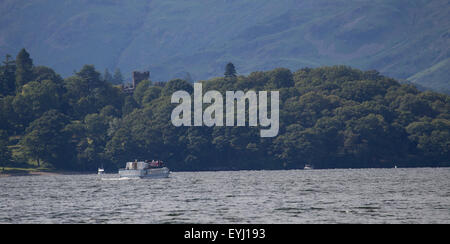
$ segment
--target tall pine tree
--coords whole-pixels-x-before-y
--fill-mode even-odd
[[[123,83],[123,77],[121,72],[120,69],[116,68],[114,73],[112,81],[114,81],[111,83],[118,85],[119,85]]]
[[[1,94],[6,96],[9,95],[13,95],[15,91],[15,62],[14,60],[10,60],[11,56],[10,55],[6,55],[6,57],[5,61],[3,61],[4,66],[1,67],[0,72],[0,84]]]
[[[227,64],[225,68],[225,74],[224,72],[225,77],[229,78],[236,77],[236,70],[234,64],[230,62],[230,63]]]
[[[21,89],[22,86],[29,82],[33,80],[33,62],[28,52],[24,49],[22,49],[17,56],[16,61],[16,89]]]

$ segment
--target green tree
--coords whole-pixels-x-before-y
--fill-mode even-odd
[[[11,153],[8,147],[8,136],[6,132],[7,131],[0,130],[0,165],[2,166],[2,170],[4,170],[5,164],[6,166],[9,162],[11,158]]]
[[[128,95],[125,99],[124,104],[122,108],[122,113],[124,116],[128,114],[129,114],[134,111],[134,109],[138,108],[139,106],[136,101],[135,101],[133,97],[129,96]]]
[[[45,80],[50,80],[55,83],[59,85],[63,83],[63,80],[61,76],[57,74],[56,73],[54,70],[48,67],[44,66],[37,66],[33,68],[33,72],[34,80],[35,81],[41,82]]]
[[[120,111],[113,106],[112,105],[108,105],[101,109],[100,114],[103,116],[111,118],[119,118],[121,114]]]
[[[414,122],[407,126],[406,129],[409,134],[409,138],[415,143],[418,150],[427,158],[434,161],[440,162],[444,162],[448,160],[450,156],[450,121],[445,119],[437,119],[430,121]]]
[[[16,71],[15,61],[9,59],[12,57],[10,55],[6,55],[6,57],[5,61],[3,61],[4,66],[0,66],[0,95],[4,95],[5,96],[10,95],[14,95],[15,91],[15,69]]]
[[[66,92],[65,96],[68,101],[72,104],[82,97],[86,97],[90,94],[88,81],[77,76],[71,76],[73,77],[69,77],[64,80],[64,87],[66,88]]]
[[[133,95],[134,99],[138,104],[142,105],[142,100],[146,92],[150,87],[152,81],[144,80],[140,82],[135,89]]]
[[[193,92],[193,88],[192,84],[184,80],[178,79],[176,79],[169,81],[164,87],[161,93],[165,96],[172,96],[173,93],[177,91],[183,90],[191,94]]]
[[[230,62],[226,65],[225,70],[224,76],[227,78],[231,78],[236,77],[236,72],[237,74],[234,64]]]
[[[14,110],[21,121],[21,124],[26,125],[35,119],[40,117],[44,113],[49,110],[54,109],[60,109],[62,101],[62,97],[61,86],[60,86],[49,80],[45,80],[40,83],[35,81],[30,82],[24,85],[21,92],[17,94],[12,103]]]
[[[13,134],[17,132],[17,126],[19,123],[17,116],[17,115],[14,111],[13,105],[12,105],[14,98],[13,96],[7,96],[5,97],[0,97],[0,130],[4,130],[9,132],[7,133]]]
[[[28,52],[24,49],[22,49],[19,53],[16,58],[16,88],[19,89],[24,85],[34,79],[33,70],[33,62]]]
[[[270,76],[267,86],[272,89],[277,88],[285,88],[289,87],[294,86],[293,76],[292,72],[288,69],[284,68],[278,68],[269,72],[269,78]]]
[[[108,157],[111,161],[116,163],[116,167],[123,167],[123,163],[128,161],[134,157],[138,154],[140,149],[136,143],[133,137],[132,137],[128,128],[121,128],[115,132],[113,137],[107,143],[105,152]]]
[[[25,136],[21,139],[20,144],[23,151],[37,162],[38,167],[40,167],[42,160],[57,168],[70,168],[69,160],[67,158],[68,135],[64,131],[65,126],[69,123],[69,118],[63,114],[55,110],[50,110],[38,119],[32,122],[26,130]]]
[[[105,146],[107,142],[108,138],[107,129],[108,131],[109,123],[108,118],[104,116],[94,113],[96,114],[90,114],[85,117],[82,130],[84,136],[77,141],[77,155],[76,157],[78,166],[83,170],[94,170],[98,168],[101,164],[106,165],[107,161],[104,156]]]
[[[121,109],[123,104],[124,94],[122,94],[121,89],[117,87],[113,87],[110,83],[106,82],[100,78],[100,73],[96,71],[94,66],[90,65],[85,65],[80,72],[77,72],[75,76],[70,77],[64,80],[64,85],[66,92],[64,96],[70,108],[69,114],[79,119],[84,118],[87,114],[98,113],[104,106],[111,105],[117,109]]]
[[[162,88],[160,87],[153,86],[151,87],[145,91],[141,101],[142,105],[147,104],[156,99],[160,97],[161,96]]]
[[[114,74],[112,79],[112,83],[116,85],[124,84],[123,83],[124,81],[123,76],[119,68],[116,68],[114,72]]]
[[[104,82],[100,79],[100,73],[95,69],[94,65],[84,65],[80,71],[75,74],[86,82],[88,86],[88,90],[90,91],[103,85]]]

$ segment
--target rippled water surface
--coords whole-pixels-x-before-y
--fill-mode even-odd
[[[0,223],[450,223],[450,169],[446,168],[435,169],[422,168],[420,169],[386,169],[286,171],[191,172],[175,172],[167,179],[133,180],[102,180],[96,175],[67,175],[10,177],[0,178]],[[118,175],[107,175],[104,177],[113,178]]]

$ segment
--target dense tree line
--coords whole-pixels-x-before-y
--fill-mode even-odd
[[[343,66],[301,69],[293,73],[288,69],[280,68],[265,72],[253,72],[247,76],[237,75],[233,64],[227,64],[224,77],[202,81],[204,91],[217,90],[223,94],[227,91],[244,90],[280,90],[280,132],[276,138],[260,138],[258,127],[176,127],[171,124],[170,115],[176,104],[170,104],[171,94],[179,89],[193,93],[192,83],[180,79],[172,80],[161,86],[156,86],[150,81],[142,81],[131,95],[123,94],[121,88],[112,84],[123,80],[118,70],[113,77],[106,69],[103,76],[91,65],[86,65],[72,76],[64,79],[48,67],[36,66],[24,48],[13,61],[8,55],[0,68],[0,162],[4,165],[16,165],[31,164],[69,170],[95,170],[100,164],[111,170],[123,166],[126,161],[137,159],[160,159],[165,161],[172,170],[251,169],[281,169],[302,168],[306,163],[313,164],[316,168],[379,167],[450,166],[450,96],[434,92],[421,92],[412,85],[403,85],[374,71],[362,71]]]

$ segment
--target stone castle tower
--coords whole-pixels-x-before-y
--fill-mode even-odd
[[[136,88],[139,83],[144,80],[149,80],[150,75],[149,71],[144,72],[134,71],[133,70],[132,77],[132,83],[134,88]]]

